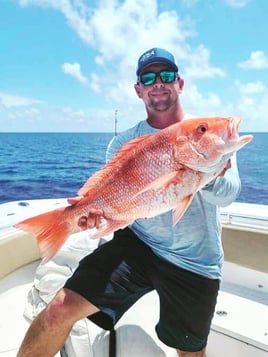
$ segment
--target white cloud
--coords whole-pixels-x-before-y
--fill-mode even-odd
[[[202,45],[195,48],[190,47],[187,42],[189,38],[194,36],[194,25],[188,20],[182,20],[175,11],[166,11],[158,13],[157,1],[153,0],[148,0],[145,8],[143,0],[127,0],[119,4],[120,3],[114,1],[102,2],[87,21],[94,34],[95,41],[92,45],[97,45],[98,54],[95,59],[96,63],[103,69],[102,74],[97,74],[93,77],[94,81],[91,85],[95,92],[100,91],[100,84],[104,96],[108,99],[112,99],[116,101],[129,103],[136,99],[132,86],[130,88],[129,83],[134,83],[136,79],[135,77],[136,63],[138,56],[144,51],[151,47],[163,47],[173,52],[178,62],[181,72],[191,78],[210,78],[218,76],[222,77],[226,74],[221,68],[211,65],[210,52]],[[113,70],[104,71],[110,66]]]
[[[239,91],[242,95],[252,95],[264,93],[266,90],[267,92],[267,87],[265,86],[263,82],[259,81],[251,82],[244,84],[238,81],[235,82],[235,83]]]
[[[82,109],[77,109],[70,107],[65,107],[58,110],[57,115],[64,124],[65,130],[68,131],[72,131],[74,127],[72,123],[76,123],[75,127],[75,131],[87,132],[88,131],[109,131],[113,126],[114,113],[110,110],[104,109],[89,109],[91,108],[80,110]],[[59,122],[53,112],[52,115],[55,122]],[[76,124],[79,123],[79,125]]]
[[[268,67],[268,59],[265,55],[263,51],[255,51],[251,53],[249,59],[243,62],[241,62],[237,65],[241,68],[244,69],[267,69]]]
[[[68,74],[72,76],[82,83],[86,83],[87,82],[87,78],[82,74],[80,64],[76,62],[74,63],[65,63],[62,65],[62,69],[65,74]]]
[[[96,93],[100,93],[101,91],[101,79],[96,73],[92,73],[91,76],[90,82],[90,86],[93,92]]]
[[[210,54],[208,50],[202,45],[201,45],[195,50],[193,50],[191,56],[190,55],[191,60],[189,61],[189,65],[186,65],[185,72],[187,76],[188,77],[193,79],[202,78],[208,78],[217,77],[215,76],[223,77],[226,75],[224,71],[220,68],[211,66],[210,63]]]
[[[23,107],[37,104],[41,103],[41,101],[26,97],[0,92],[0,106],[7,108],[18,107]]]
[[[185,92],[182,96],[182,101],[185,109],[195,115],[241,115],[247,121],[251,123],[257,118],[257,113],[262,115],[266,112],[267,104],[267,89],[261,81],[244,84],[230,80],[223,68],[213,62],[209,49],[203,45],[193,45],[197,41],[190,41],[195,35],[195,24],[189,18],[184,19],[175,11],[159,11],[157,0],[147,0],[145,5],[144,0],[101,0],[97,1],[75,0],[19,0],[21,5],[32,5],[48,7],[62,13],[72,29],[85,44],[95,51],[95,65],[94,72],[87,68],[89,74],[88,79],[84,74],[79,63],[66,63],[61,67],[65,73],[73,76],[82,83],[87,83],[93,93],[100,95],[103,103],[119,109],[118,115],[120,124],[118,130],[123,130],[134,124],[136,120],[141,120],[144,116],[144,107],[142,101],[138,101],[132,85],[135,81],[136,60],[141,53],[151,47],[163,47],[173,52],[177,59],[180,71],[186,82]],[[94,108],[81,110],[69,108],[53,108],[54,113],[49,113],[51,123],[57,122],[59,117],[64,116],[69,126],[78,121],[83,121],[84,125],[81,131],[101,129],[101,125],[106,122],[105,129],[112,128],[113,114],[107,110],[101,110]],[[208,78],[212,80],[218,77],[227,77],[224,86],[228,82],[234,96],[226,95],[225,88],[217,87],[219,83],[215,82],[215,92],[220,90],[223,95],[217,95],[211,91],[201,92],[194,80]],[[251,53],[248,60],[239,64],[242,69],[255,69],[268,68],[268,61],[263,51],[256,51]],[[239,8],[247,5],[250,1],[242,0],[226,0],[226,5]],[[264,119],[260,119],[257,124],[266,126]],[[98,5],[94,8],[90,7],[93,3]],[[196,5],[193,0],[191,6]]]
[[[139,55],[150,47],[163,47],[173,52],[181,66],[185,63],[188,63],[197,76],[197,69],[202,62],[203,70],[202,78],[207,77],[223,75],[223,71],[219,68],[215,67],[210,64],[210,52],[202,46],[195,48],[191,48],[186,41],[191,37],[195,36],[194,28],[194,24],[187,19],[181,19],[175,11],[166,11],[158,12],[158,2],[155,0],[147,0],[144,7],[144,0],[126,0],[122,2],[117,1],[105,0],[99,1],[97,7],[93,9],[88,6],[86,1],[68,0],[55,1],[49,0],[20,0],[20,4],[27,5],[39,5],[50,7],[63,13],[67,20],[70,27],[76,32],[79,37],[91,47],[95,48],[98,53],[95,59],[96,63],[101,67],[110,66],[112,62],[117,70],[117,76],[120,71],[124,72],[135,73],[135,64]]]
[[[201,94],[196,85],[190,84],[187,87],[187,95],[182,94],[182,101],[184,106],[191,115],[197,116],[201,115],[208,116],[214,115],[219,112],[223,105],[222,101],[219,96],[214,93]]]
[[[236,8],[242,8],[246,6],[247,6],[250,1],[251,0],[225,0],[225,2],[228,6]]]
[[[75,120],[75,122],[80,121],[78,122],[82,122],[86,120],[86,114],[84,110],[78,109],[74,109],[69,107],[65,107],[62,109],[62,113],[61,120],[66,121],[71,121]]]
[[[254,97],[250,96],[243,96],[239,98],[237,104],[236,108],[238,113],[244,120],[242,123],[244,128],[246,128],[246,131],[250,131],[254,132],[259,131],[263,131],[267,126],[267,108],[268,94],[267,92],[262,95]]]
[[[9,113],[7,114],[9,118],[15,120],[19,119],[21,122],[21,119],[26,120],[30,120],[34,119],[35,120],[39,118],[40,112],[37,108],[30,107],[26,109],[17,110],[13,111],[9,111]]]
[[[91,11],[85,4],[85,2],[81,0],[56,0],[58,1],[52,0],[17,0],[21,6],[28,6],[32,5],[45,7],[54,9],[63,13],[67,20],[69,25],[70,25],[86,43],[91,44],[94,42],[94,34],[90,25],[87,20]]]

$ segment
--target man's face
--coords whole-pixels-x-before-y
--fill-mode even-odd
[[[151,85],[145,85],[141,83],[135,85],[135,89],[137,94],[144,102],[147,109],[151,111],[165,111],[177,102],[178,98],[178,94],[181,90],[183,86],[183,80],[179,80],[175,79],[172,83],[163,83],[158,75],[155,82]],[[142,74],[150,72],[154,72],[157,73],[163,70],[172,70],[168,65],[159,63],[150,65],[143,70]]]

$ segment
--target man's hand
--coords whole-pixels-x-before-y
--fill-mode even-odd
[[[79,218],[78,225],[82,230],[90,229],[94,228],[98,229],[100,225],[101,221],[102,218],[104,214],[103,210],[100,209],[90,208],[88,216],[83,216]],[[84,196],[78,196],[76,197],[72,197],[67,199],[67,202],[72,205],[73,205],[80,201],[83,197]]]
[[[227,170],[231,168],[231,160],[230,158],[227,162],[227,163],[225,167],[220,173],[218,176],[224,176]]]

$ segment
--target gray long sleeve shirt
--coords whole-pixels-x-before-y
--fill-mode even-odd
[[[173,212],[169,211],[165,213],[149,219],[138,219],[129,226],[141,240],[147,244],[158,255],[178,266],[182,268],[213,279],[221,279],[221,272],[224,258],[221,240],[221,228],[219,212],[219,207],[231,204],[236,198],[240,192],[241,184],[236,163],[236,157],[232,156],[232,167],[226,172],[224,176],[215,178],[212,182],[196,193],[190,205],[183,216],[177,224],[173,227]],[[146,120],[140,122],[132,128],[115,136],[108,146],[106,160],[110,160],[122,145],[126,142],[136,137],[150,133],[156,132],[159,130],[150,126]]]

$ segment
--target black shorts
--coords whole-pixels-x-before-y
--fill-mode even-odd
[[[65,287],[81,295],[101,310],[88,318],[104,329],[112,329],[114,325],[129,308],[143,295],[155,289],[160,297],[160,317],[156,329],[159,339],[167,345],[180,350],[192,352],[198,351],[206,346],[212,318],[214,313],[219,287],[219,280],[210,279],[180,268],[153,253],[151,249],[136,236],[130,229],[126,228],[115,233],[114,239],[102,245],[91,254],[82,259],[72,277],[66,281]]]

